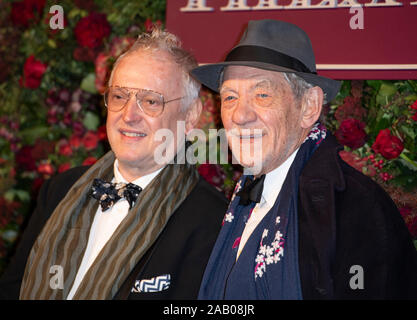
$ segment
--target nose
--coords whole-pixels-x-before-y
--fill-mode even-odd
[[[142,112],[136,102],[136,98],[133,94],[131,97],[124,107],[122,111],[123,112],[122,117],[123,119],[126,123],[133,122],[140,120],[142,117]]]
[[[233,111],[232,117],[232,121],[236,124],[241,126],[245,125],[254,121],[256,121],[257,118],[256,113],[253,108],[251,101],[251,99],[245,96],[240,96]]]

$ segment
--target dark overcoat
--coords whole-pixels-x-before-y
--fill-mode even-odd
[[[313,155],[303,170],[300,178],[299,189],[299,262],[303,299],[417,299],[417,253],[405,223],[394,203],[382,188],[372,180],[344,162],[339,155],[341,147],[330,133]]]

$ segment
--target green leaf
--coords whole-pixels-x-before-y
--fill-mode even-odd
[[[381,86],[382,82],[381,80],[367,80],[366,83],[368,85],[375,89],[376,91],[379,90],[380,86]]]
[[[22,138],[24,143],[29,145],[33,145],[37,138],[39,138],[43,137],[47,135],[49,130],[47,127],[43,126],[34,126],[36,127],[25,129],[20,131],[20,134]]]
[[[9,201],[14,201],[15,198],[18,198],[20,201],[25,202],[31,201],[30,200],[30,195],[28,191],[22,190],[11,189],[4,193],[4,198]]]
[[[410,128],[404,125],[402,125],[401,128],[402,131],[406,134],[413,140],[415,139],[417,134],[411,129],[413,128]]]
[[[382,83],[377,95],[376,100],[377,103],[380,104],[384,105],[388,103],[390,97],[391,97],[397,92],[397,88],[392,84],[388,83]]]
[[[97,130],[98,127],[100,123],[100,119],[99,118],[95,113],[88,111],[85,116],[83,120],[83,124],[87,129],[92,130]]]
[[[95,73],[90,73],[82,80],[81,85],[81,89],[87,92],[94,94],[98,93],[97,92],[95,85]]]
[[[383,96],[387,96],[388,97],[396,93],[397,90],[395,86],[391,84],[387,83],[383,83],[380,88],[380,89],[378,93],[379,94]]]
[[[413,102],[417,100],[417,94],[414,94],[410,95],[404,98],[405,100],[409,102]]]

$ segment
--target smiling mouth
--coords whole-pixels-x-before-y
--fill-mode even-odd
[[[122,135],[129,137],[145,137],[148,136],[144,133],[133,132],[125,131],[120,131]]]
[[[241,129],[233,128],[227,133],[231,136],[242,140],[250,140],[262,138],[266,135],[265,131],[261,129]]]
[[[255,134],[257,135],[253,134],[255,135],[241,135],[237,136],[238,138],[243,139],[254,139],[261,138],[265,135],[261,134]]]

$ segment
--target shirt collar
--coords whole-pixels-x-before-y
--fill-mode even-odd
[[[164,167],[163,167],[151,173],[141,177],[131,182],[132,183],[139,186],[143,189],[147,188],[146,187],[156,176]],[[122,175],[119,170],[117,158],[114,162],[114,177],[113,181],[117,183],[129,183]]]
[[[262,200],[265,201],[267,206],[271,208],[274,204],[276,200],[284,182],[290,167],[294,160],[299,148],[298,148],[278,167],[266,174],[264,184],[262,195]]]

